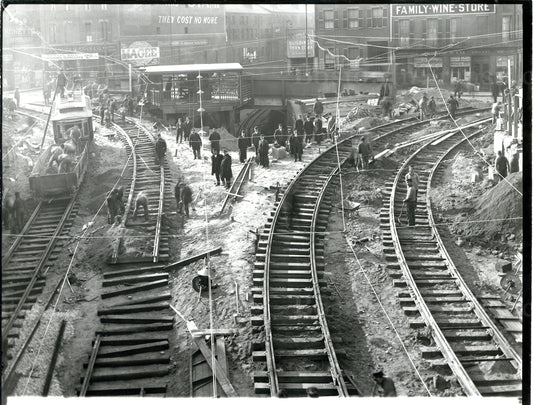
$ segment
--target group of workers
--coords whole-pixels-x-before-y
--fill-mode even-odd
[[[69,173],[73,170],[76,160],[76,154],[81,152],[82,142],[82,134],[79,125],[72,125],[65,133],[64,142],[59,145],[54,145],[50,150],[50,155],[46,169],[45,174]]]

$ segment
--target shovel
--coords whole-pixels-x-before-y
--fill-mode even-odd
[[[401,226],[402,224],[401,218],[402,218],[404,212],[404,208],[405,204],[403,201],[402,205],[400,215],[396,218],[397,224]]]

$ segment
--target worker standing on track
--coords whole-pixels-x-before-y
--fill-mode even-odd
[[[118,215],[119,209],[118,201],[117,196],[117,190],[113,189],[108,195],[106,199],[106,203],[108,212],[108,224],[113,224],[115,220],[115,217]]]
[[[232,165],[232,160],[227,150],[224,150],[224,155],[223,159],[221,163],[221,174],[220,176],[223,183],[227,189],[229,189],[231,185],[232,174],[231,163]]]
[[[218,152],[220,151],[216,150],[211,157],[212,165],[212,175],[215,175],[216,181],[215,185],[219,186],[220,184],[220,177],[221,165],[223,158],[223,156]]]
[[[275,142],[277,142],[281,147],[285,147],[286,145],[286,136],[285,136],[282,123],[279,123],[278,127],[273,134]]]
[[[157,140],[155,145],[156,159],[156,164],[160,165],[163,164],[165,155],[167,150],[167,148],[166,141],[161,137],[161,133],[159,131]]]
[[[436,113],[436,103],[433,95],[431,97],[428,103],[428,112],[429,118],[432,118]]]
[[[362,161],[362,169],[367,170],[369,166],[369,163],[370,157],[374,158],[372,149],[371,145],[367,142],[365,137],[362,137],[358,149],[359,156],[361,157]]]
[[[423,95],[421,99],[419,101],[419,119],[422,120],[428,115],[427,108],[428,110],[428,99],[426,93],[423,93]]]
[[[147,195],[145,191],[142,191],[138,193],[138,194],[135,201],[135,209],[133,215],[133,217],[134,221],[137,217],[137,214],[140,207],[142,206],[144,211],[144,218],[145,222],[147,222],[149,218],[148,205],[148,199]]]
[[[373,373],[373,377],[376,384],[372,392],[372,397],[378,388],[379,396],[388,397],[396,397],[397,395],[395,386],[393,381],[391,378],[384,376],[383,371],[378,371]]]
[[[455,99],[453,94],[450,94],[450,96],[447,102],[450,113],[451,118],[454,119],[455,119],[456,110],[458,109],[459,105],[457,99]]]
[[[246,138],[246,134],[244,130],[241,131],[241,135],[238,139],[239,158],[240,162],[241,163],[245,163],[247,157],[248,139]]]
[[[408,168],[408,172],[405,176],[405,181],[407,186],[408,180],[412,180],[412,185],[415,191],[415,199],[419,198],[418,197],[419,179],[419,175],[416,173],[411,165],[409,165]]]
[[[193,150],[194,159],[201,159],[201,152],[202,140],[199,134],[195,131],[193,131],[190,135],[190,139],[187,135],[187,138],[189,138],[189,144]]]
[[[416,200],[416,193],[413,187],[411,178],[407,180],[407,186],[408,186],[406,198],[402,201],[406,204],[407,208],[408,226],[415,226],[415,213],[417,201]]]
[[[14,210],[15,228],[15,232],[17,233],[21,232],[24,226],[24,210],[25,212],[24,202],[21,198],[19,192],[15,192]]]

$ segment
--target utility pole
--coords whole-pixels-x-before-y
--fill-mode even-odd
[[[307,6],[307,2],[305,5],[305,51],[306,55],[305,60],[305,72],[306,78],[308,75],[308,21]]]

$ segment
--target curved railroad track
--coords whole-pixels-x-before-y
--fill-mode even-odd
[[[292,180],[276,203],[276,207],[259,240],[253,279],[253,298],[257,306],[252,308],[252,323],[260,337],[260,342],[254,345],[253,359],[260,366],[254,375],[255,392],[277,396],[282,389],[290,396],[304,396],[307,388],[316,387],[320,396],[347,396],[358,391],[344,377],[329,332],[321,298],[320,285],[324,269],[323,240],[331,203],[327,190],[338,174],[338,161],[341,166],[350,157],[352,149],[351,142],[356,135],[351,135],[328,149],[309,164]],[[407,119],[415,123],[406,126],[403,120],[386,124],[369,131],[378,135],[373,141],[376,152],[395,139],[404,140],[430,122]],[[297,211],[292,213],[292,225],[287,224],[289,199],[288,195],[292,195]],[[469,109],[461,114],[472,114],[478,111]],[[266,371],[261,370],[266,364]]]
[[[131,182],[125,186],[126,206],[122,221],[127,230],[136,229],[140,235],[146,235],[145,256],[120,258],[119,245],[115,246],[112,263],[103,274],[101,301],[98,311],[101,327],[96,332],[90,356],[85,364],[79,392],[79,396],[165,396],[167,388],[170,369],[170,341],[173,328],[173,315],[169,306],[171,299],[168,275],[165,265],[154,263],[169,261],[169,235],[162,223],[164,212],[170,212],[172,199],[169,171],[166,161],[162,166],[155,164],[154,138],[147,129],[131,120],[124,123],[113,125],[125,146],[129,158],[128,165]],[[132,220],[136,194],[146,190],[149,200],[149,218],[148,222]]]
[[[121,138],[131,159],[127,162],[130,173],[131,182],[125,186],[124,194],[127,198],[125,209],[121,224],[127,228],[134,228],[142,231],[144,235],[153,235],[152,239],[148,238],[146,251],[150,251],[151,262],[168,261],[169,255],[168,233],[162,223],[165,212],[171,212],[172,193],[170,183],[170,172],[166,159],[163,165],[155,163],[155,139],[147,128],[131,120],[127,120],[124,124],[118,125],[116,121],[113,126]],[[144,222],[139,215],[136,220],[132,217],[135,209],[135,199],[140,191],[145,191],[148,197],[149,220]],[[118,261],[118,245],[113,255],[113,262]],[[134,149],[136,153],[130,153]]]
[[[8,361],[13,358],[11,350],[26,346],[27,342],[17,340],[18,344],[16,348],[13,342],[20,337],[20,329],[22,328],[26,312],[30,310],[42,294],[46,284],[46,274],[51,264],[58,256],[66,240],[59,238],[67,235],[79,208],[76,198],[77,192],[72,199],[59,199],[40,202],[11,246],[2,258],[2,336],[8,336]],[[8,363],[10,370],[4,375],[11,374],[14,366]],[[32,337],[25,337],[26,341]]]
[[[410,290],[410,296],[402,296],[403,304],[411,313],[420,314],[422,321],[417,323],[428,325],[438,348],[426,347],[421,354],[437,366],[448,364],[467,395],[508,396],[520,396],[522,360],[490,318],[466,285],[445,248],[434,223],[428,191],[436,169],[445,157],[454,151],[457,146],[466,141],[462,132],[455,132],[439,143],[427,142],[406,160],[398,171],[393,181],[391,193],[386,209],[389,231],[384,231],[384,250],[390,253],[389,258],[399,262],[398,267]],[[397,221],[406,192],[403,180],[409,164],[420,174],[419,201],[416,212],[416,222],[414,227],[400,226]],[[483,131],[473,127],[463,130],[470,139]]]

